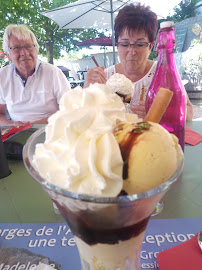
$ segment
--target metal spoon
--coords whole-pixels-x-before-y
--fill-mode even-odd
[[[200,231],[198,235],[198,243],[201,250],[202,250],[202,231]]]

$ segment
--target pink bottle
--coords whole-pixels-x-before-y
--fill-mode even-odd
[[[155,73],[148,91],[146,99],[146,112],[148,111],[160,87],[166,88],[173,91],[173,97],[160,122],[161,125],[165,128],[171,133],[175,134],[178,138],[183,151],[184,151],[185,124],[186,105],[185,104],[186,100],[184,87],[181,81],[176,65],[174,55],[175,39],[175,35],[174,31],[173,22],[168,21],[160,23],[160,28],[157,40],[158,56],[156,72]]]

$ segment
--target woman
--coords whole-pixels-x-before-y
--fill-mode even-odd
[[[118,73],[123,74],[134,83],[134,90],[133,101],[131,107],[132,111],[142,118],[145,116],[145,101],[140,101],[141,92],[143,87],[145,88],[145,97],[156,69],[157,62],[148,59],[155,41],[158,26],[157,15],[149,9],[151,7],[146,7],[139,3],[135,5],[131,4],[126,6],[120,10],[115,20],[114,31],[115,29],[115,39],[117,46],[120,63],[110,67],[106,70],[104,66],[90,69],[87,73],[86,80],[84,86],[85,88],[91,83],[105,83],[113,73]],[[187,120],[192,120],[193,114],[193,107],[187,95]]]

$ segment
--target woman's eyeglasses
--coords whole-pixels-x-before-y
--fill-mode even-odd
[[[120,47],[120,48],[129,50],[132,47],[139,51],[143,50],[151,44],[152,43],[146,42],[136,42],[133,44],[132,44],[128,42],[118,42],[118,47]]]
[[[13,46],[8,49],[11,50],[16,53],[19,53],[22,49],[23,48],[27,50],[28,51],[32,51],[35,46],[36,48],[36,45],[34,44],[26,44],[28,45],[20,46]]]

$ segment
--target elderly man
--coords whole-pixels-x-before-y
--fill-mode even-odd
[[[5,31],[3,41],[3,48],[12,64],[0,69],[0,125],[21,125],[27,122],[34,123],[47,123],[48,117],[58,110],[59,106],[58,103],[63,93],[71,88],[67,79],[60,69],[50,64],[41,62],[37,59],[38,57],[39,46],[35,36],[26,25],[8,25]],[[8,111],[10,119],[6,116]]]

